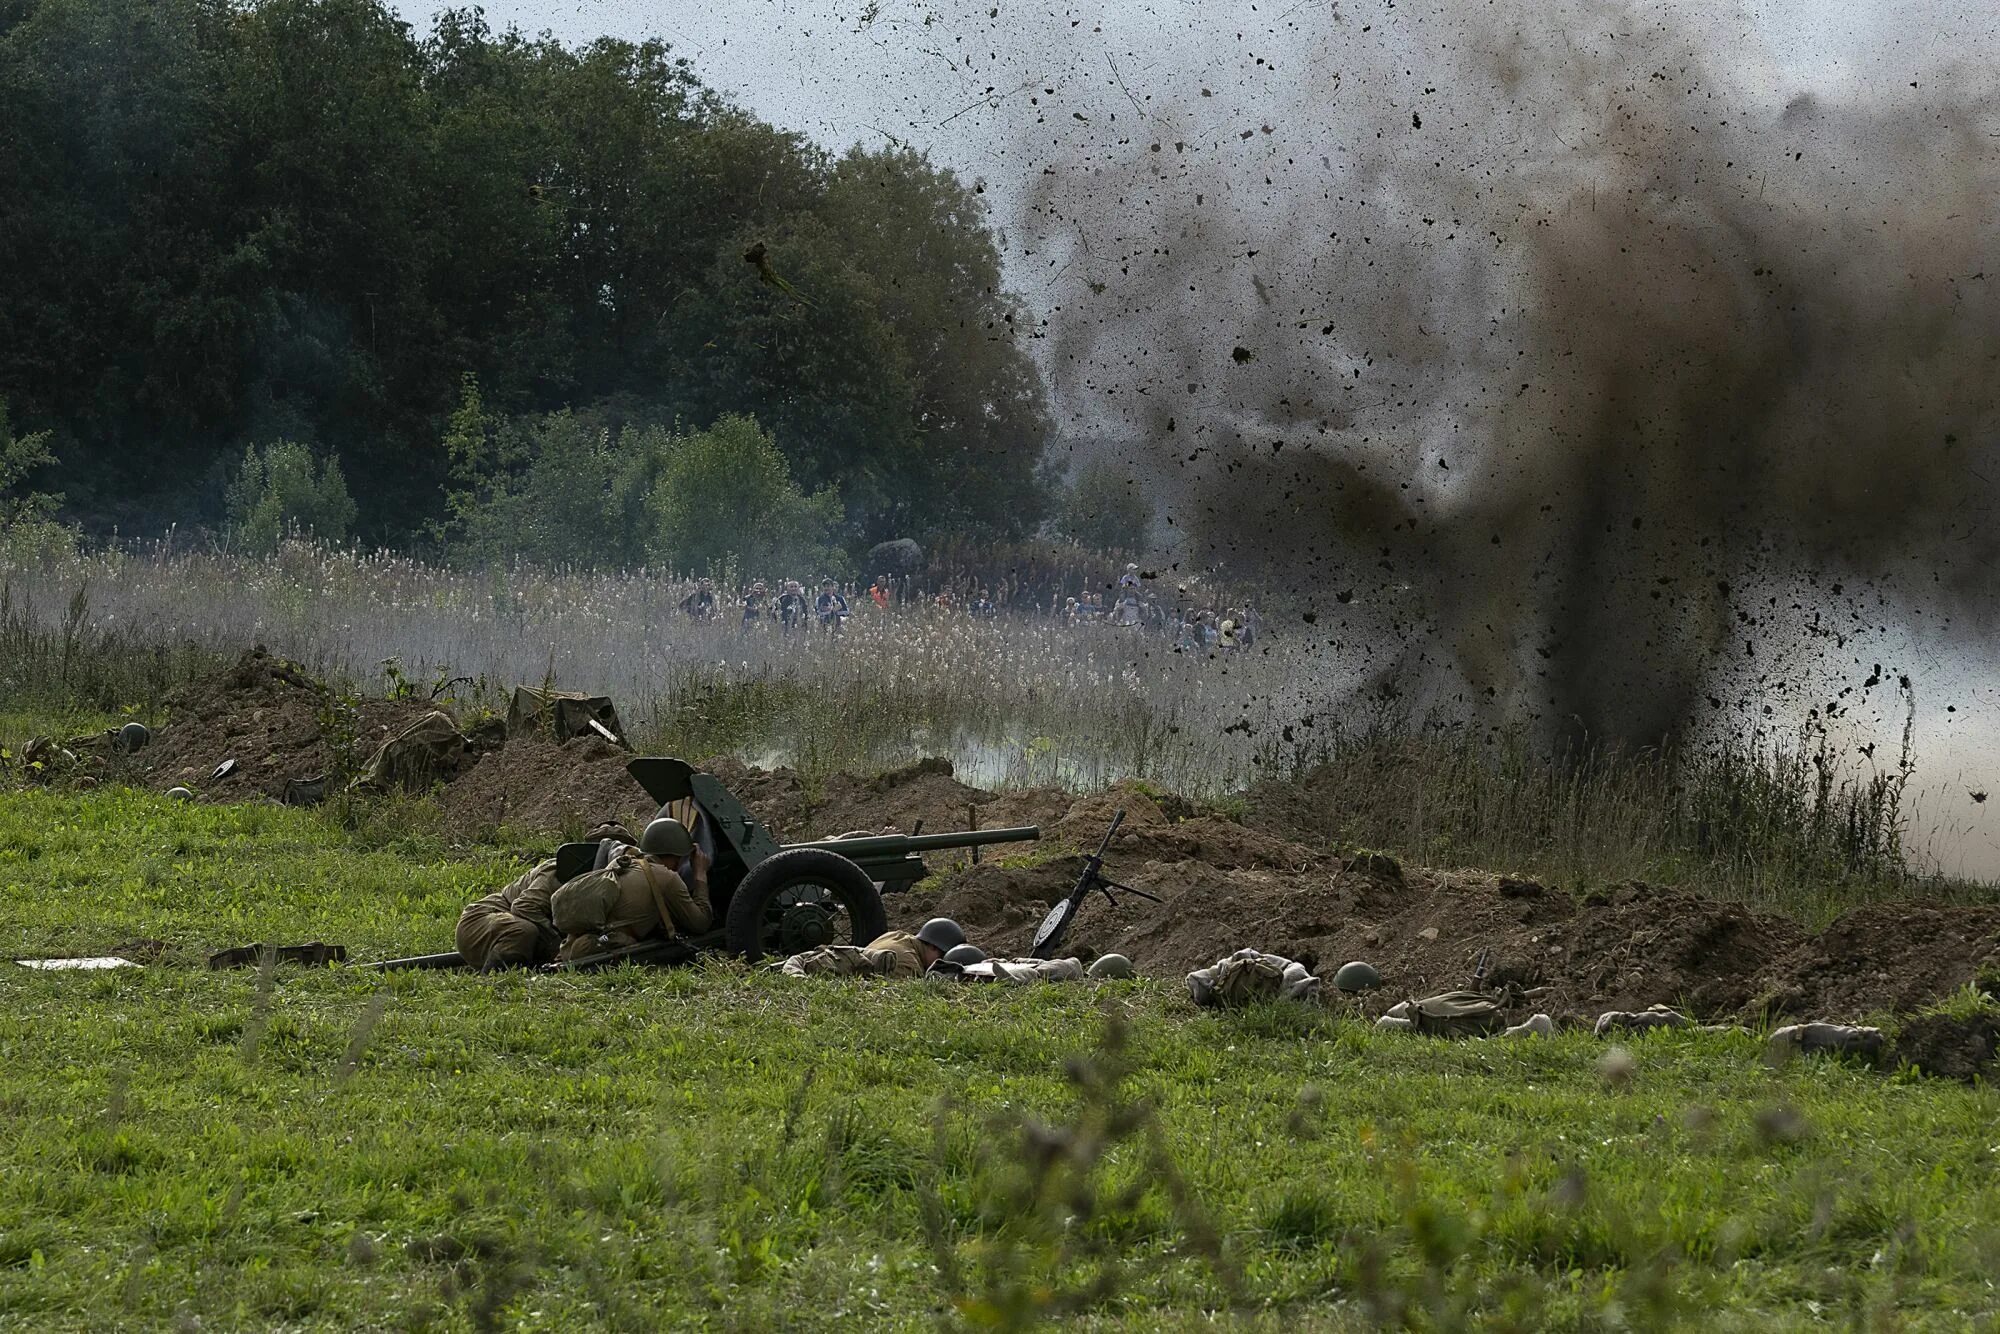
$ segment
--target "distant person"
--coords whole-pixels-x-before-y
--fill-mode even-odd
[[[888,576],[884,574],[878,576],[869,588],[868,593],[871,600],[878,609],[884,610],[888,608],[891,598]]]
[[[969,607],[969,614],[976,619],[991,620],[997,616],[997,608],[988,590],[982,587]]]
[[[808,615],[808,603],[802,583],[795,580],[782,581],[778,604],[779,620],[784,627],[791,628],[805,623]]]
[[[693,620],[706,620],[713,618],[717,609],[717,598],[711,579],[701,579],[693,591],[680,602],[680,609]]]
[[[758,621],[766,619],[769,609],[769,597],[765,583],[760,580],[753,583],[742,600],[742,624],[746,628]]]
[[[815,611],[820,626],[830,630],[839,630],[850,613],[848,602],[832,578],[823,580],[820,592],[815,602]]]
[[[1141,584],[1137,563],[1128,563],[1123,574],[1119,577],[1118,586],[1121,590],[1128,589],[1136,590]]]

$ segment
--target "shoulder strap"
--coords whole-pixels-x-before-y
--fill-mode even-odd
[[[638,862],[645,876],[645,881],[660,917],[662,928],[668,935],[678,935],[678,928],[670,913],[662,891],[654,879],[650,861],[643,858]]]

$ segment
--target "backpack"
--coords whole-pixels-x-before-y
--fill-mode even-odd
[[[1440,1037],[1474,1037],[1491,1035],[1507,1026],[1499,996],[1490,993],[1460,990],[1440,994],[1412,1002],[1409,1013],[1418,1032]]]

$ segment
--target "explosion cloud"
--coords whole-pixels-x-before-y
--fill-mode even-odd
[[[2000,106],[1987,69],[1926,67],[1840,100],[1787,90],[1735,25],[1640,6],[1583,3],[1340,11],[1240,39],[1270,45],[1233,69],[1273,68],[1262,81],[1149,80],[1127,67],[1075,112],[1053,84],[1016,153],[1042,155],[1022,229],[1055,273],[1047,363],[1074,430],[1127,439],[1129,464],[1167,486],[1166,514],[1198,560],[1279,584],[1310,604],[1348,586],[1379,603],[1407,588],[1398,671],[1601,737],[1649,742],[1699,719],[1720,676],[1753,671],[1801,630],[1840,643],[1874,589],[1915,587],[1961,617],[1993,594],[1993,472],[2000,317],[1995,298]],[[1811,606],[1770,601],[1800,579],[1818,590]]]

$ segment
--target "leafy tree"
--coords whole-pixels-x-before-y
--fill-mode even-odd
[[[1031,533],[1046,514],[1047,497],[1035,474],[1050,431],[1042,382],[1023,345],[1030,323],[1025,307],[1004,285],[1001,258],[980,187],[970,185],[907,147],[868,151],[856,147],[840,160],[830,176],[822,217],[842,240],[853,263],[872,277],[878,317],[895,330],[913,381],[909,415],[919,445],[901,494],[894,525],[912,529],[981,527],[1010,537]]]
[[[784,456],[771,436],[749,417],[729,416],[717,421],[711,430],[678,436],[668,445],[665,467],[653,495],[658,529],[654,551],[661,562],[678,571],[709,573],[731,564],[746,574],[779,575],[802,578],[844,565],[829,541],[841,515],[838,494],[829,488],[808,495],[793,481]]]
[[[337,459],[331,458],[316,466],[311,451],[302,443],[280,440],[260,449],[247,449],[239,473],[227,490],[228,513],[238,540],[245,549],[257,552],[273,552],[284,537],[301,533],[337,543],[351,533],[357,511]]]
[[[8,0],[0,5],[0,177],[9,184],[0,227],[0,390],[25,418],[51,425],[56,479],[79,510],[157,493],[156,512],[218,518],[204,482],[256,442],[304,439],[339,458],[375,531],[388,539],[463,528],[469,513],[556,482],[523,480],[544,440],[531,425],[564,408],[604,428],[628,553],[639,550],[664,453],[620,443],[630,425],[755,415],[805,491],[840,489],[840,542],[951,529],[1025,535],[1043,519],[1048,496],[1035,477],[1047,416],[979,190],[915,153],[854,151],[839,159],[719,98],[665,43],[601,40],[578,47],[491,29],[477,9],[444,11],[419,38],[384,0]],[[479,479],[440,440],[465,443],[466,374],[477,388]],[[766,265],[743,259],[762,242]]]
[[[724,244],[705,276],[706,287],[688,300],[687,338],[682,365],[688,412],[698,420],[752,414],[773,434],[802,483],[816,487],[838,485],[851,504],[853,528],[872,540],[897,527],[897,502],[918,464],[911,367],[895,331],[881,315],[874,279],[851,264],[843,237],[808,215],[766,236],[743,231]],[[744,251],[761,242],[768,272],[743,260]]]
[[[528,459],[526,468],[518,477],[496,476],[487,484],[483,497],[466,504],[462,554],[484,561],[523,560],[588,568],[617,564],[629,545],[606,527],[610,509],[609,479],[614,468],[616,442],[607,430],[583,416],[564,410],[547,416],[508,422],[499,429],[493,449],[496,460]]]
[[[1101,459],[1081,465],[1054,524],[1060,534],[1095,550],[1111,552],[1136,552],[1147,546],[1154,518],[1153,507],[1140,485],[1127,471]]]
[[[0,397],[0,528],[50,520],[62,496],[28,490],[28,476],[36,470],[54,464],[57,460],[49,448],[50,433],[45,431],[19,436],[13,435],[6,400]]]

